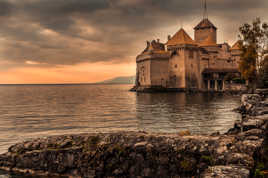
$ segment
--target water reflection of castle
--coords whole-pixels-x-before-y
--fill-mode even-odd
[[[181,92],[176,93],[138,93],[136,99],[136,113],[138,124],[138,129],[150,132],[162,132],[169,133],[167,132],[175,133],[184,130],[188,130],[192,133],[196,134],[205,133],[203,134],[213,133],[219,131],[223,133],[233,126],[234,119],[240,119],[240,114],[232,112],[230,108],[234,108],[240,105],[240,98],[231,97],[227,97],[223,95],[216,95],[208,93],[196,93],[191,95]]]

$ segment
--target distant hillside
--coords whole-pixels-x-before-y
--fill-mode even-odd
[[[135,76],[129,76],[125,77],[118,77],[107,80],[100,82],[97,83],[108,84],[134,84],[135,82]]]

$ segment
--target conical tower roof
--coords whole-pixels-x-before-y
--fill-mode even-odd
[[[192,44],[192,45],[196,43],[192,40],[192,39],[185,31],[182,27],[170,40],[167,40],[169,41],[165,44],[169,45],[173,45],[188,44]]]
[[[209,28],[214,28],[216,31],[217,28],[213,25],[215,24],[213,24],[209,21],[210,20],[206,18],[204,19],[194,28],[195,30]]]
[[[239,39],[230,49],[231,50],[241,50],[240,46],[241,42]]]

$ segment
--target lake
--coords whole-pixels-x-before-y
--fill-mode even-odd
[[[218,94],[196,94],[188,95],[184,93],[136,93],[127,91],[133,86],[129,85],[0,85],[0,153],[6,152],[8,147],[15,143],[34,138],[54,135],[96,132],[138,131],[155,132],[164,132],[173,133],[188,130],[193,134],[210,134],[218,131],[222,133],[231,128],[236,120],[240,119],[240,115],[231,110],[240,105],[240,96],[225,96]]]

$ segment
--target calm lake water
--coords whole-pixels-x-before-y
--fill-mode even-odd
[[[134,131],[163,132],[175,133],[181,131],[188,130],[194,134],[208,134],[219,131],[225,132],[232,127],[235,120],[240,119],[240,115],[231,111],[240,105],[240,97],[216,95],[202,94],[187,95],[184,93],[135,93],[127,91],[133,86],[129,85],[0,85],[0,153],[6,152],[8,147],[18,142],[39,137],[54,135],[79,133],[98,132]],[[8,175],[0,170],[0,178],[19,178],[15,175]]]
[[[240,119],[240,115],[231,110],[240,105],[240,97],[201,94],[187,95],[183,93],[156,93],[152,94],[146,93],[138,93],[128,92],[132,85],[0,85],[0,153],[7,151],[7,148],[13,144],[25,140],[40,137],[53,135],[94,132],[138,131],[157,132],[169,132],[174,133],[188,129],[191,133],[195,133],[207,134],[219,131],[224,132],[233,126],[235,120]]]

